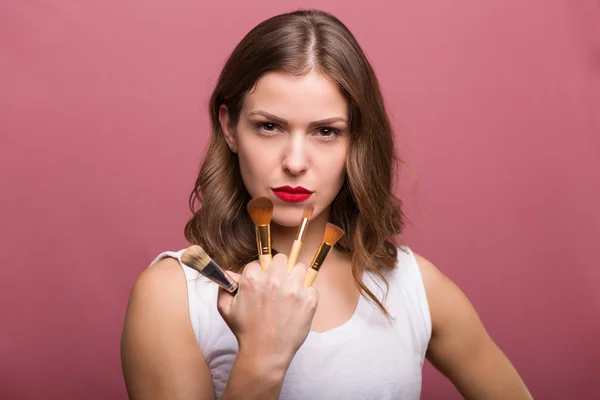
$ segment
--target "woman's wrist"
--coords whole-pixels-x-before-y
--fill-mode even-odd
[[[258,352],[248,348],[240,347],[237,354],[236,363],[239,362],[243,364],[245,368],[249,368],[255,374],[263,376],[268,379],[276,381],[284,377],[291,362],[291,358],[281,354],[266,354]]]
[[[224,400],[272,400],[279,399],[279,397],[289,362],[287,363],[283,359],[275,357],[262,355],[252,352],[247,352],[240,350],[233,365],[225,391],[222,398]]]

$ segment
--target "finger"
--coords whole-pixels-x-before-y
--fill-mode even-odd
[[[235,293],[232,293],[219,286],[218,293],[217,301],[217,305],[218,311],[222,314],[229,315],[231,311],[231,308],[235,301],[237,295],[240,290],[241,282],[245,280],[242,275],[231,271],[224,271],[232,280],[238,284],[238,288]]]
[[[226,290],[221,287],[218,288],[217,304],[217,308],[220,314],[225,318],[230,315],[232,306],[235,296]]]
[[[273,257],[273,260],[269,269],[268,274],[271,277],[275,277],[281,281],[283,281],[287,275],[287,257],[284,253],[279,253]]]
[[[284,283],[286,277],[287,261],[287,257],[283,254],[277,254],[273,259],[273,260],[266,275],[266,288],[272,296],[278,296]]]
[[[242,276],[240,274],[230,271],[224,271],[226,275],[230,277],[232,281],[239,285],[240,280]],[[222,297],[226,299],[229,297],[225,294],[228,294],[230,298],[231,297],[235,296],[235,293],[232,293],[226,290],[219,286],[220,290],[218,294],[218,298]],[[221,293],[222,290],[225,293]]]
[[[263,272],[258,261],[255,260],[245,265],[241,274],[247,277],[256,275],[260,275],[260,273],[264,273]]]
[[[226,274],[234,281],[239,284],[241,278],[241,274],[236,273],[232,271],[225,271]]]
[[[266,273],[262,271],[262,270],[258,261],[253,261],[245,266],[241,276],[245,279],[241,279],[239,283],[240,287],[240,292],[246,292],[253,291],[257,288],[263,287],[265,283],[266,279]]]
[[[303,289],[304,278],[307,270],[307,266],[303,263],[299,263],[294,266],[288,278],[290,284],[293,288],[299,290],[300,292],[304,290]]]
[[[235,282],[236,285],[234,289],[230,293],[235,296],[237,293],[239,289],[239,284],[241,277],[241,275],[237,273],[230,271],[224,271],[226,275],[230,278],[231,281]]]

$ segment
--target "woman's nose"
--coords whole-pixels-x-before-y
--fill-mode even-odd
[[[309,163],[307,151],[308,150],[305,141],[304,134],[301,135],[291,134],[288,142],[284,151],[282,165],[283,169],[290,174],[295,175],[301,174],[308,169]]]

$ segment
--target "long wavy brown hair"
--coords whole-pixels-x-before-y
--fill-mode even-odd
[[[254,226],[246,210],[250,196],[243,183],[237,157],[228,147],[218,119],[220,105],[226,105],[233,125],[237,124],[244,97],[264,74],[273,71],[302,75],[314,70],[332,79],[348,102],[350,144],[346,164],[347,175],[342,188],[331,206],[331,222],[341,227],[346,233],[336,245],[337,250],[351,253],[353,276],[360,291],[370,299],[388,316],[382,299],[378,299],[362,282],[363,271],[371,271],[381,277],[387,288],[388,283],[382,273],[383,269],[394,268],[397,257],[397,236],[402,232],[405,222],[401,201],[394,196],[393,189],[399,160],[395,154],[392,129],[374,71],[353,35],[342,22],[330,14],[322,11],[302,10],[275,16],[264,21],[252,29],[235,48],[223,68],[210,100],[212,137],[189,201],[190,208],[194,214],[185,226],[185,236],[190,243],[199,244],[224,268],[237,272],[246,264],[258,258]]]

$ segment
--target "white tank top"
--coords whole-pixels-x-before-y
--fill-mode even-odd
[[[421,391],[423,362],[431,334],[431,320],[422,278],[415,256],[407,246],[398,247],[397,267],[385,273],[389,286],[388,296],[384,304],[393,319],[386,319],[380,310],[364,297],[360,295],[355,312],[348,321],[338,327],[322,333],[311,332],[296,354],[286,374],[280,396],[282,400],[294,399],[311,400],[349,399],[374,400],[398,399],[407,400],[419,399]],[[218,312],[216,305],[218,286],[180,262],[186,276],[190,319],[196,340],[211,373],[217,399],[222,397],[238,349],[237,340]],[[366,272],[363,279],[364,284],[381,300],[385,286],[375,274]],[[184,249],[177,252],[165,252],[158,255],[151,265],[166,257],[173,257],[179,260]]]

